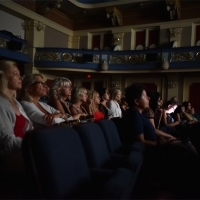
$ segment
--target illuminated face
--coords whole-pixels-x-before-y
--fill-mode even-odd
[[[147,94],[145,90],[143,90],[141,98],[137,101],[137,104],[139,108],[144,109],[149,107],[149,96],[148,98]]]
[[[71,96],[71,93],[72,89],[71,85],[67,84],[63,86],[60,90],[60,95],[67,98],[67,97]]]
[[[100,104],[100,97],[98,93],[97,93],[94,99],[94,103],[96,104]]]
[[[110,95],[108,91],[109,90],[106,90],[102,98],[105,100],[109,100],[110,99]]]
[[[88,98],[87,90],[85,90],[80,96],[81,103],[82,102],[87,102]]]
[[[32,83],[29,87],[29,91],[30,95],[34,96],[41,97],[45,96],[47,94],[48,88],[47,84],[46,84],[44,79],[42,77],[38,76],[35,80],[34,83]]]
[[[116,101],[120,101],[121,99],[121,91],[118,91],[118,92],[115,98]]]
[[[8,83],[8,89],[15,90],[21,89],[22,85],[22,76],[21,76],[19,71],[17,67],[14,65],[9,69],[7,77]]]

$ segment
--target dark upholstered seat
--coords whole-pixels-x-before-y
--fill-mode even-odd
[[[78,134],[72,127],[56,126],[33,131],[28,133],[23,140],[22,149],[25,163],[29,172],[34,178],[40,194],[40,198],[51,199],[100,199],[104,198],[108,199],[118,199],[131,198],[132,191],[134,184],[134,174],[130,170],[121,168],[114,171],[110,170],[89,169],[82,143]]]
[[[115,153],[130,154],[131,151],[137,151],[143,153],[144,149],[145,148],[143,143],[135,141],[132,145],[125,144],[121,144],[123,143],[121,142],[117,128],[115,124],[112,120],[100,120],[96,122],[100,127],[102,129],[103,133],[104,134],[108,149],[110,153]]]

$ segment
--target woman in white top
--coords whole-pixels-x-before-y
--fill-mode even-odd
[[[23,80],[22,87],[22,99],[21,103],[28,116],[33,123],[34,124],[34,128],[43,126],[47,126],[55,124],[60,123],[66,120],[73,120],[73,117],[70,116],[57,110],[43,102],[38,101],[41,97],[46,95],[48,87],[46,85],[44,76],[40,74],[29,74],[31,75],[26,75]]]
[[[0,146],[1,166],[4,170],[9,171],[15,172],[20,170],[20,171],[24,169],[22,157],[21,152],[21,147],[22,139],[26,133],[28,131],[33,129],[32,123],[27,116],[24,110],[20,104],[16,99],[16,91],[22,88],[22,77],[16,63],[8,60],[0,61]],[[2,174],[6,172],[1,170]]]
[[[112,117],[122,117],[122,113],[119,103],[121,99],[121,90],[117,88],[116,88],[112,90],[111,93],[111,100],[108,102],[108,106],[112,112]]]

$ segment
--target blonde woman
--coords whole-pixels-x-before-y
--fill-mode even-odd
[[[99,109],[100,101],[100,97],[98,92],[96,91],[90,91],[88,96],[91,101],[90,106],[89,104],[89,109],[91,112],[91,113],[94,117],[94,121],[95,121],[99,120],[104,119],[104,115]]]
[[[68,114],[66,115],[71,115],[71,112],[69,108],[69,104],[66,101],[66,99],[68,99],[71,97],[72,85],[71,81],[67,78],[63,77],[55,78],[51,86],[50,93],[50,100],[49,104],[56,109],[63,113]],[[83,113],[77,113],[72,116],[74,120],[80,118],[80,116],[84,116],[87,114]]]
[[[79,87],[75,87],[72,89],[71,96],[71,103],[70,110],[72,114],[73,115],[74,115],[78,113],[83,113],[87,115],[88,115],[88,113],[84,107],[81,105],[84,104],[87,102],[88,95],[87,93],[87,89],[81,86]]]
[[[121,90],[118,88],[116,88],[112,90],[111,93],[111,99],[108,103],[108,106],[112,112],[112,117],[122,117],[122,113],[119,103],[121,99]]]
[[[16,99],[16,94],[17,90],[21,89],[22,85],[22,77],[16,63],[8,60],[0,61],[0,120],[0,148],[1,162],[1,166],[5,164],[5,170],[16,170],[22,168],[23,164],[21,153],[21,147],[22,139],[26,133],[28,131],[33,129],[32,123],[26,114],[23,108],[20,104]]]
[[[47,126],[55,124],[60,123],[66,120],[72,120],[74,119],[70,116],[57,110],[43,102],[39,101],[41,97],[46,95],[48,86],[46,85],[44,76],[41,74],[29,74],[31,75],[26,75],[23,80],[23,88],[22,99],[21,103],[28,116],[33,123],[35,128],[38,127]]]

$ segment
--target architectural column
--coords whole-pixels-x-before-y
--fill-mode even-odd
[[[68,48],[72,48],[79,49],[80,41],[80,37],[70,36],[68,36]]]
[[[175,41],[176,43],[177,44],[173,47],[180,47],[181,37],[182,28],[171,28],[170,30],[169,28],[170,38],[170,42],[171,42]]]
[[[123,41],[124,33],[113,33],[114,42],[114,46],[119,45],[120,45],[121,48],[118,50],[123,50]]]
[[[165,0],[166,1],[167,9],[168,13],[169,11],[169,18],[172,20],[176,20],[180,19],[180,0]]]
[[[28,53],[30,57],[30,63],[32,64],[28,64],[28,68],[26,65],[25,70],[25,74],[29,73],[33,73],[34,68],[34,58],[36,50],[36,47],[44,47],[44,43],[45,29],[45,25],[38,21],[34,20],[25,20],[23,26],[25,30],[25,39],[27,40],[28,44]]]

